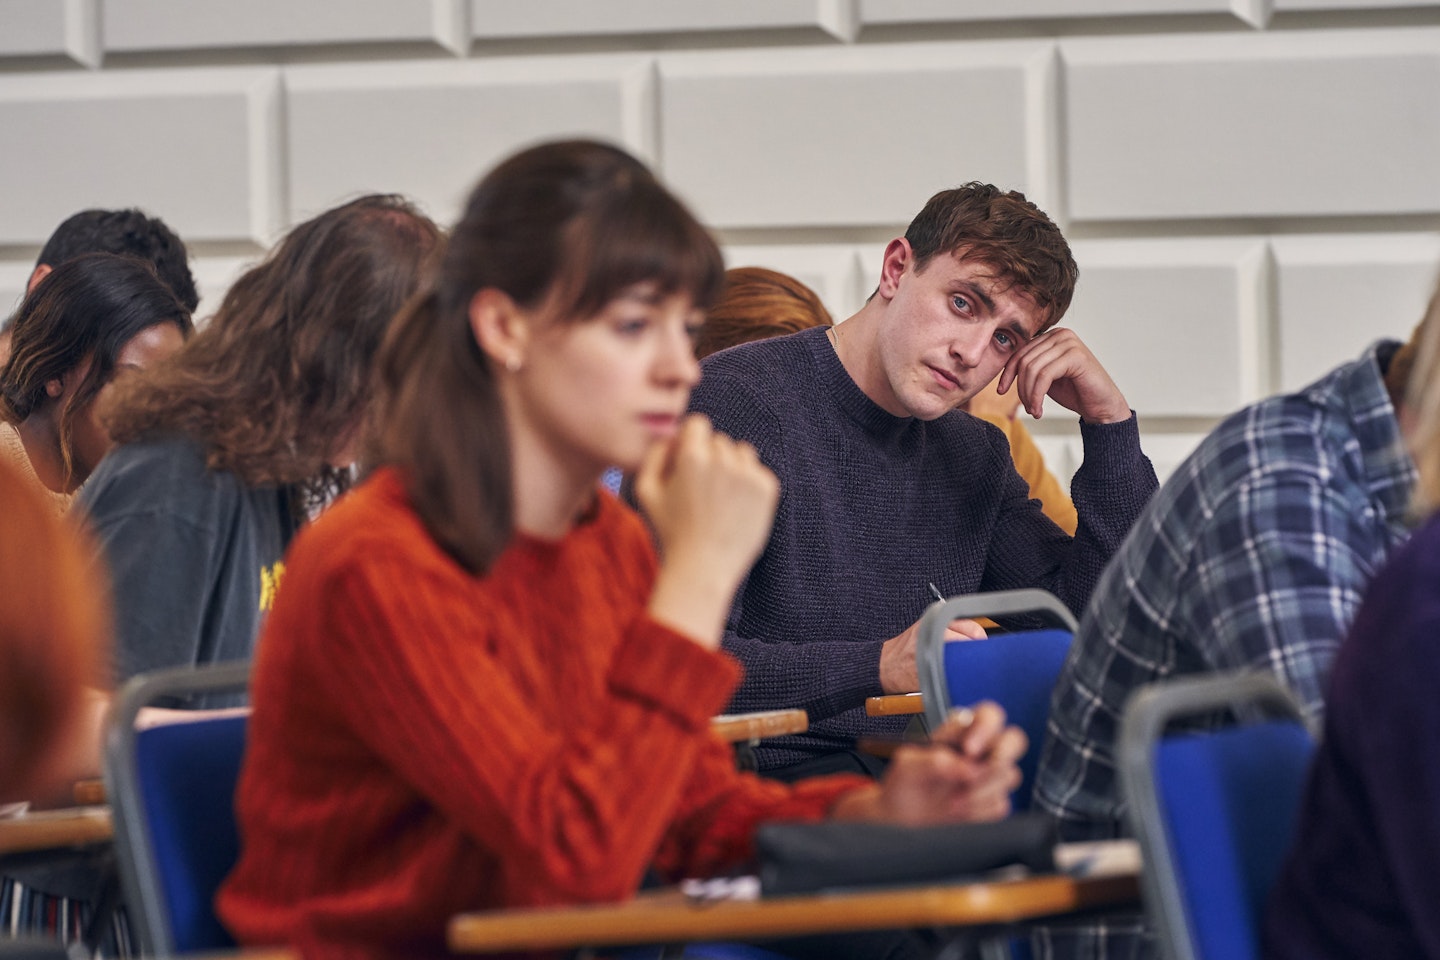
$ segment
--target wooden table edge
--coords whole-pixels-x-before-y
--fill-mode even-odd
[[[67,809],[31,812],[14,818],[0,819],[0,855],[79,846],[110,841],[114,838],[111,811],[105,807],[83,807]]]
[[[749,939],[821,932],[849,932],[874,929],[1000,925],[1138,900],[1138,876],[1128,875],[1081,879],[1054,874],[1015,880],[782,897],[753,901],[688,902],[675,890],[646,894],[626,903],[474,913],[452,918],[447,939],[453,951],[477,953],[722,939]]]
[[[924,712],[924,704],[923,695],[915,694],[896,694],[870,697],[865,700],[865,711],[867,716],[887,716],[920,714]]]
[[[714,735],[728,742],[739,742],[789,734],[805,733],[808,729],[808,714],[803,708],[788,709],[718,716],[711,719],[711,730]]]

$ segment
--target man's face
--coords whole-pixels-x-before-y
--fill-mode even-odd
[[[878,295],[888,300],[878,339],[879,365],[889,396],[871,398],[893,414],[932,420],[958,407],[993,381],[1017,349],[1036,335],[1042,322],[1041,312],[1030,295],[996,276],[986,264],[955,255],[937,254],[918,272],[908,243],[902,239],[893,241],[887,251]]]

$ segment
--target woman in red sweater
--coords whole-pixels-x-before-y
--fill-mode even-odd
[[[739,680],[739,666],[716,650],[733,593],[768,536],[778,485],[750,448],[713,433],[704,419],[683,415],[698,372],[691,338],[722,280],[722,258],[707,233],[643,165],[615,147],[578,141],[542,145],[509,158],[480,182],[451,238],[433,288],[396,317],[383,350],[374,475],[298,536],[257,654],[248,754],[238,796],[243,856],[218,898],[223,919],[244,944],[292,943],[309,959],[443,956],[445,922],[458,911],[623,899],[634,892],[651,863],[673,876],[714,874],[745,862],[756,826],[766,819],[873,818],[912,823],[1003,817],[1025,738],[987,704],[968,728],[942,731],[954,746],[903,750],[883,783],[841,777],[787,786],[735,772],[729,751],[708,734],[708,719],[723,708]],[[659,562],[641,520],[597,485],[609,464],[631,469],[664,555]]]

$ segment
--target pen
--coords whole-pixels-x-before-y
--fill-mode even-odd
[[[927,585],[932,595],[938,600],[942,602],[945,602],[947,598],[943,594],[931,580]]]

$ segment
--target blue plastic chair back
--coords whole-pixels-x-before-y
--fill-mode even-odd
[[[951,705],[966,705],[982,699],[991,699],[1005,709],[1009,722],[1025,730],[1031,746],[1019,764],[1023,777],[1021,785],[1012,796],[1012,806],[1017,812],[1028,808],[1041,746],[1044,739],[1052,692],[1071,645],[1072,634],[1069,630],[1049,629],[999,635],[983,640],[946,643],[944,647],[945,674]]]
[[[1265,901],[1275,881],[1291,840],[1314,744],[1307,730],[1296,722],[1278,721],[1238,727],[1207,735],[1166,738],[1157,746],[1155,776],[1162,817],[1166,823],[1174,866],[1184,898],[1197,960],[1258,960],[1259,929]]]
[[[234,797],[245,747],[248,712],[219,714],[196,712],[194,719],[137,730],[136,719],[147,706],[180,698],[245,691],[250,674],[247,662],[211,666],[172,668],[134,678],[119,692],[107,732],[105,775],[113,813],[115,842],[123,892],[135,937],[143,955],[163,957],[192,952],[226,950],[236,944],[215,916],[212,902],[217,889],[239,857]]]
[[[212,902],[219,886],[238,860],[239,848],[233,802],[245,744],[246,716],[226,717],[157,727],[139,732],[136,741],[139,781],[158,877],[169,918],[172,949],[178,953],[231,948],[236,943],[215,917]]]
[[[1145,686],[1130,696],[1121,721],[1117,755],[1122,791],[1145,865],[1141,880],[1148,914],[1161,942],[1161,954],[1172,960],[1256,960],[1259,954],[1259,927],[1264,905],[1291,840],[1314,745],[1299,704],[1272,676],[1245,672],[1183,679]],[[1218,712],[1249,721],[1211,733],[1169,733],[1166,729],[1179,720],[1214,717]]]

